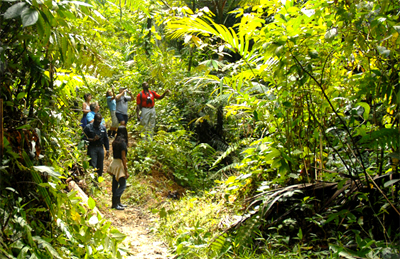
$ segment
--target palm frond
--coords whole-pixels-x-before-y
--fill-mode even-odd
[[[248,51],[250,42],[249,38],[244,35],[238,35],[232,28],[228,28],[223,25],[218,24],[213,21],[210,17],[206,16],[198,17],[192,16],[190,17],[184,17],[178,20],[170,21],[167,25],[167,29],[171,38],[175,39],[183,36],[187,34],[210,36],[211,35],[218,37],[224,41],[229,44],[228,48],[233,51],[240,54],[243,57],[247,57],[252,55],[252,53]]]

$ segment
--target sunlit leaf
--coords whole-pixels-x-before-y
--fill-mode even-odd
[[[325,39],[327,42],[331,42],[337,35],[338,33],[337,28],[331,28],[333,29],[328,30],[325,35]]]
[[[119,241],[123,241],[126,237],[127,236],[116,229],[112,229],[110,232],[110,237],[111,237]]]
[[[98,224],[99,221],[97,216],[95,215],[91,217],[88,222],[89,222],[89,224],[93,225]]]
[[[22,2],[15,4],[8,8],[4,15],[3,15],[5,19],[11,19],[20,16],[23,10],[29,9],[29,8],[25,2]]]
[[[93,201],[92,197],[89,197],[88,200],[88,204],[89,208],[93,210],[95,208],[96,204],[94,200]]]
[[[37,11],[33,9],[26,9],[22,11],[21,15],[23,26],[24,27],[30,26],[36,23],[38,19],[38,11]]]

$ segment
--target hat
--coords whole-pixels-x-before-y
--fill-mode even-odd
[[[125,87],[120,87],[119,89],[120,91],[128,89]]]

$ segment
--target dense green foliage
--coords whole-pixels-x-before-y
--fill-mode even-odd
[[[109,120],[104,96],[107,88],[124,86],[137,93],[142,81],[150,81],[152,90],[160,92],[170,88],[172,95],[157,103],[157,134],[152,142],[140,141],[140,127],[134,121],[135,107],[131,104],[129,130],[137,139],[128,155],[130,171],[138,176],[160,172],[192,192],[187,196],[151,211],[161,216],[154,229],[162,234],[175,253],[183,258],[233,258],[318,257],[379,258],[399,254],[399,159],[399,48],[400,42],[399,3],[387,0],[359,1],[213,1],[212,6],[206,1],[163,1],[96,2],[8,1],[0,1],[0,75],[1,97],[4,102],[4,154],[2,158],[0,212],[1,217],[0,256],[7,258],[65,258],[108,258],[123,257],[123,251],[117,247],[124,237],[98,214],[93,213],[94,201],[90,197],[88,206],[81,205],[73,192],[65,193],[67,179],[76,165],[81,165],[90,176],[84,151],[79,145],[82,131],[79,127],[81,101],[84,93],[90,92],[101,105],[103,115]],[[140,203],[140,198],[131,198],[132,202]]]

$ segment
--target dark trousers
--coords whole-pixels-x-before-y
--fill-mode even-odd
[[[112,193],[114,197],[118,197],[122,196],[123,193],[126,187],[126,181],[125,177],[120,177],[118,182],[115,177],[116,176],[113,176],[112,185]]]
[[[96,169],[98,176],[102,176],[103,172],[104,153],[104,149],[103,146],[93,146],[89,145],[87,154],[90,156],[91,160],[89,161],[90,165],[91,166]]]

